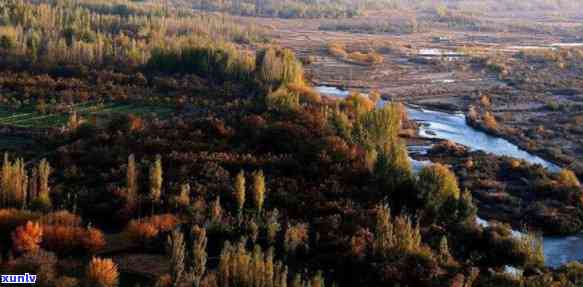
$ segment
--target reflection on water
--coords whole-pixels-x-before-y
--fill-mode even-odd
[[[558,166],[539,157],[522,150],[517,146],[504,139],[484,133],[467,125],[464,115],[460,113],[452,114],[418,108],[408,108],[409,118],[421,124],[419,134],[425,137],[450,140],[468,147],[473,150],[480,150],[497,155],[506,156],[522,159],[535,164],[540,164],[551,171],[560,171]],[[574,260],[583,260],[583,235],[564,237],[543,237],[543,245],[546,265],[556,267]],[[344,97],[350,93],[334,87],[316,87],[320,93],[331,96]],[[420,161],[411,159],[413,169],[416,173],[425,166],[432,163],[428,161]],[[412,146],[408,148],[411,153],[421,153],[429,147]],[[485,228],[490,224],[486,221],[477,217],[477,223]],[[523,234],[518,231],[513,231],[514,237]],[[382,101],[379,106],[383,105]]]

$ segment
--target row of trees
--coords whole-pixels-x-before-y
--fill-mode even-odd
[[[251,25],[244,25],[228,18],[211,15],[188,13],[180,10],[171,15],[142,14],[118,15],[99,9],[86,8],[85,2],[51,1],[37,3],[24,0],[11,0],[0,3],[0,52],[3,56],[5,64],[40,64],[52,66],[67,64],[95,66],[136,67],[147,63],[155,49],[166,48],[180,49],[195,43],[212,40],[247,42],[261,41],[261,29]],[[142,6],[143,9],[157,9],[156,7]]]
[[[21,159],[11,160],[6,152],[2,163],[0,179],[1,180],[0,189],[0,196],[2,207],[13,207],[20,208],[30,206],[41,209],[51,208],[51,203],[49,195],[49,177],[52,171],[49,163],[44,159],[39,162],[30,172],[26,169],[24,161]]]

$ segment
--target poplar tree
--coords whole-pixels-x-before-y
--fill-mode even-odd
[[[192,255],[192,264],[190,272],[191,279],[194,287],[199,287],[202,279],[206,271],[206,267],[207,259],[208,255],[206,250],[207,246],[207,240],[206,230],[204,227],[194,226],[192,232],[193,236]]]
[[[127,169],[126,174],[127,188],[127,192],[128,202],[132,204],[136,202],[137,198],[138,190],[138,171],[136,165],[134,154],[130,154],[128,158]]]
[[[253,192],[254,197],[255,205],[257,208],[258,213],[261,213],[264,204],[265,198],[266,189],[265,182],[265,178],[262,170],[260,170],[253,173]]]
[[[182,282],[184,274],[185,268],[184,264],[185,258],[185,250],[184,237],[182,233],[178,230],[174,230],[168,237],[167,241],[167,245],[170,256],[170,274],[172,282],[172,286],[176,287]]]
[[[150,170],[150,196],[153,203],[158,203],[160,200],[162,190],[163,176],[161,156],[157,154],[155,162],[151,165]]]
[[[241,170],[237,175],[235,179],[235,197],[237,204],[239,216],[240,218],[242,215],[244,206],[246,198],[245,183],[245,176],[244,171]]]

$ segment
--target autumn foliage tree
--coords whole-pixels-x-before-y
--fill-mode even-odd
[[[255,205],[259,213],[262,211],[265,200],[266,187],[265,184],[265,178],[262,170],[253,173],[253,197]]]
[[[207,268],[206,264],[208,259],[207,248],[207,243],[208,241],[206,229],[204,227],[194,226],[192,230],[193,239],[192,250],[192,256],[191,260],[192,264],[189,270],[189,277],[190,277],[194,287],[199,287],[204,276]]]
[[[27,203],[27,196],[28,182],[29,178],[22,159],[17,159],[14,161],[10,160],[7,153],[5,153],[1,171],[0,193],[2,202],[2,206],[6,207],[8,206],[21,207]]]
[[[246,188],[245,183],[246,185],[245,175],[244,171],[240,171],[237,175],[235,179],[234,194],[235,199],[237,203],[238,213],[239,213],[239,217],[241,217],[246,199]]]
[[[382,258],[391,260],[393,259],[405,257],[412,254],[419,254],[428,249],[423,246],[420,227],[418,223],[413,223],[409,216],[403,215],[392,217],[389,206],[378,206],[376,209],[376,223],[374,232],[373,247],[373,254]]]
[[[157,155],[155,161],[150,168],[150,197],[153,203],[158,203],[160,200],[162,191],[163,175],[161,157]]]
[[[128,158],[127,169],[126,173],[127,197],[128,203],[133,204],[137,201],[138,191],[138,172],[135,159],[135,157],[132,153]]]
[[[184,237],[181,231],[175,229],[168,237],[167,242],[167,246],[170,257],[170,275],[171,281],[173,286],[177,286],[183,279],[185,271],[184,260],[185,262],[185,252]]]

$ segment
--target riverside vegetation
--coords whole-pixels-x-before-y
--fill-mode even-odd
[[[338,102],[328,101],[313,89],[295,52],[271,43],[266,27],[242,23],[239,18],[184,9],[183,3],[88,0],[7,0],[0,3],[0,133],[18,138],[22,144],[0,145],[5,154],[0,168],[0,269],[2,274],[37,273],[40,286],[100,286],[249,286],[577,286],[582,284],[583,265],[575,262],[556,269],[545,267],[540,235],[532,231],[516,237],[507,224],[494,223],[487,227],[476,224],[476,207],[470,191],[459,185],[457,175],[447,165],[435,164],[413,173],[402,131],[408,120],[403,104],[393,102],[375,110],[378,94],[368,97],[355,93]],[[569,187],[567,199],[580,211],[582,192],[577,176],[565,170],[556,181]],[[378,63],[377,54],[352,54],[345,57],[360,61]],[[504,272],[506,265],[524,270],[520,275]],[[267,11],[254,8],[260,16]]]

